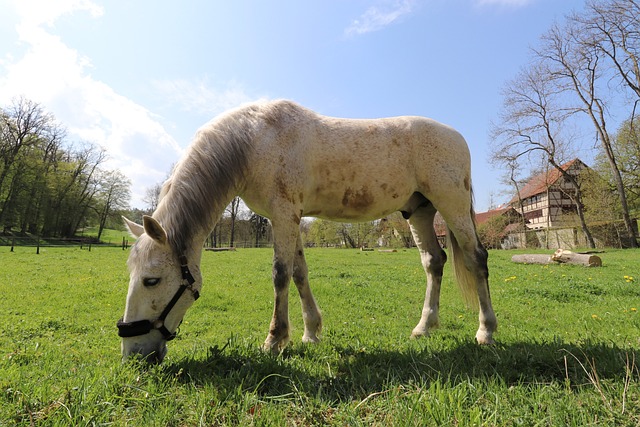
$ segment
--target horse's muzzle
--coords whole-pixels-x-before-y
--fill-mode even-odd
[[[162,340],[154,342],[141,342],[133,338],[123,338],[122,343],[122,354],[123,360],[133,357],[139,357],[144,361],[151,364],[157,364],[161,363],[166,355],[167,351],[166,341]]]

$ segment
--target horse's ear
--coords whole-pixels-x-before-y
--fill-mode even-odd
[[[141,236],[145,231],[142,225],[140,225],[130,220],[123,216],[122,217],[122,218],[128,230],[132,237],[137,238]]]
[[[150,216],[144,215],[143,218],[143,224],[144,232],[150,237],[157,242],[161,244],[166,244],[168,239],[166,232],[162,226],[155,219]]]

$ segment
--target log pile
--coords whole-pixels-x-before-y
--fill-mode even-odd
[[[512,256],[512,262],[530,264],[545,264],[562,263],[582,265],[590,267],[597,267],[602,266],[602,261],[600,257],[591,253],[575,253],[567,250],[559,249],[552,255],[538,254],[522,254]]]

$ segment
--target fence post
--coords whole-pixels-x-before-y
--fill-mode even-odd
[[[14,238],[13,236],[12,241],[10,252],[14,252],[15,240],[15,236]]]
[[[37,245],[36,254],[40,254],[40,240],[39,236],[36,237]]]

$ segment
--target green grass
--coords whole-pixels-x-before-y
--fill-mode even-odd
[[[204,288],[200,299],[187,314],[177,339],[169,343],[169,354],[163,365],[150,367],[135,362],[121,363],[115,321],[122,315],[128,279],[125,263],[128,252],[113,248],[94,248],[91,252],[74,248],[42,248],[40,256],[27,247],[0,253],[0,426],[116,425],[123,426],[262,425],[628,425],[640,425],[640,313],[640,250],[612,250],[600,255],[605,266],[593,269],[564,265],[522,265],[509,262],[514,252],[493,251],[490,255],[491,293],[500,324],[495,347],[479,347],[473,342],[478,315],[466,309],[446,267],[441,302],[441,327],[429,339],[413,340],[408,338],[419,317],[424,295],[424,276],[416,250],[387,253],[324,249],[307,250],[311,284],[324,316],[323,341],[318,345],[303,345],[300,340],[303,331],[298,297],[291,291],[292,344],[277,358],[258,350],[267,332],[273,305],[270,250],[253,249],[203,254]]]
[[[121,245],[123,238],[132,244],[135,239],[126,231],[122,230],[104,229],[101,235],[100,241],[106,244]],[[98,231],[98,227],[89,227],[84,229],[82,235],[90,237],[97,237]]]

